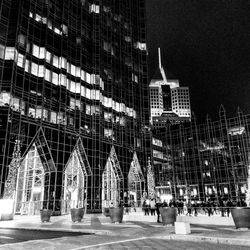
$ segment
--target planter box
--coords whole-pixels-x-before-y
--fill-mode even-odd
[[[71,218],[73,222],[77,222],[75,221],[81,222],[82,219],[84,214],[84,208],[72,208],[71,210],[70,208],[71,214]]]
[[[113,208],[109,208],[109,212],[111,221],[113,223],[117,223],[115,222],[121,223],[123,219],[123,207],[119,207],[117,208],[111,207]]]
[[[250,228],[250,207],[238,207],[231,209],[232,216],[235,224],[236,229],[239,228]]]
[[[167,225],[170,224],[174,226],[174,224],[176,221],[177,213],[177,209],[173,207],[160,207],[160,212],[162,219],[162,221],[163,225]]]
[[[52,216],[52,211],[48,209],[41,209],[40,212],[41,221],[44,222],[49,222],[50,220],[51,214]]]
[[[104,216],[109,217],[110,216],[109,209],[110,208],[104,208],[103,212]]]

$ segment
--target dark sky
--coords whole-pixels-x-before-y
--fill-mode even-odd
[[[223,104],[229,117],[235,115],[236,109],[239,106],[244,113],[250,113],[250,0],[146,0],[147,6],[147,14],[149,61],[149,76],[152,77],[158,68],[157,47],[161,47],[162,58],[162,62],[165,68],[176,76],[180,81],[180,86],[189,86],[190,92],[192,109],[195,113],[199,121],[204,120],[208,112],[212,118],[218,119],[219,104]]]

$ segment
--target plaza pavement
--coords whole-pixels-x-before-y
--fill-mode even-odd
[[[39,216],[15,216],[13,221],[0,221],[0,228],[7,229],[37,230],[60,231],[78,232],[87,233],[93,233],[89,236],[86,236],[88,240],[83,242],[73,241],[68,237],[46,240],[38,240],[4,245],[0,246],[0,249],[42,249],[41,246],[45,249],[77,249],[81,247],[87,247],[94,244],[98,239],[92,236],[98,236],[99,242],[104,243],[110,241],[114,242],[127,240],[131,241],[135,240],[148,238],[184,241],[207,242],[219,244],[224,244],[250,246],[250,229],[235,229],[231,217],[223,217],[216,215],[209,217],[206,215],[200,215],[196,217],[192,216],[178,216],[176,221],[185,221],[190,223],[191,227],[191,234],[187,235],[176,235],[174,226],[164,226],[160,223],[156,223],[156,216],[146,216],[141,213],[132,213],[128,215],[124,215],[123,223],[119,224],[112,224],[109,217],[106,217],[100,214],[85,214],[82,222],[72,223],[70,215],[56,216],[51,217],[51,221],[46,223],[42,223]]]

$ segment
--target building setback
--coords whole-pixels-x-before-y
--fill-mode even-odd
[[[150,136],[147,129],[149,120],[149,108],[147,74],[147,54],[145,24],[145,0],[70,0],[66,1],[56,0],[2,0],[0,8],[0,110],[1,115],[0,126],[0,197],[6,196],[6,190],[11,191],[8,173],[13,173],[17,181],[16,192],[11,194],[16,200],[16,213],[36,214],[43,207],[52,209],[55,213],[66,212],[69,207],[87,205],[93,211],[109,206],[112,201],[116,205],[120,200],[129,198],[139,205],[145,183],[142,174],[146,175],[146,166],[150,152]],[[132,167],[134,176],[128,181],[128,175]],[[19,169],[18,173],[12,172],[15,167]]]

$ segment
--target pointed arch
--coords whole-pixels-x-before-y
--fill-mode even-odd
[[[22,158],[21,163],[25,158],[25,157],[33,146],[35,146],[37,150],[41,160],[43,164],[44,170],[46,172],[51,172],[56,171],[56,169],[54,161],[52,156],[51,151],[49,147],[42,128],[40,127],[32,140],[24,153]]]
[[[51,175],[49,174],[56,171],[55,164],[49,147],[42,128],[39,128],[23,155],[20,162],[20,166],[18,170],[16,189],[16,199],[15,212],[18,213],[32,215],[40,213],[40,209],[44,207],[48,207],[50,194],[52,192],[50,189],[50,181]]]
[[[112,205],[114,206],[118,206],[120,201],[120,193],[122,188],[123,190],[124,179],[118,159],[115,150],[114,146],[112,146],[109,156],[106,163],[105,168],[102,175],[102,207],[108,207]]]
[[[84,175],[86,176],[90,176],[92,175],[92,171],[88,160],[87,155],[85,151],[85,149],[83,145],[81,137],[79,137],[69,158],[67,163],[66,164],[65,169],[66,169],[70,161],[72,161],[72,156],[73,158],[74,154],[78,157],[79,162]]]
[[[136,206],[140,206],[143,193],[145,179],[143,174],[141,168],[136,152],[134,152],[133,157],[133,159],[131,163],[128,175],[128,186],[129,198],[132,203]]]
[[[131,182],[137,181],[137,182],[141,181],[143,182],[145,181],[144,178],[141,168],[136,152],[134,152],[133,159],[131,163],[129,172],[128,177],[128,181]]]
[[[65,166],[64,172],[64,176],[63,193],[64,201],[62,205],[62,213],[68,213],[70,208],[83,207],[85,206],[85,200],[87,197],[87,184],[88,176],[92,176],[92,172],[85,150],[82,141],[81,137],[79,137],[73,150]]]

